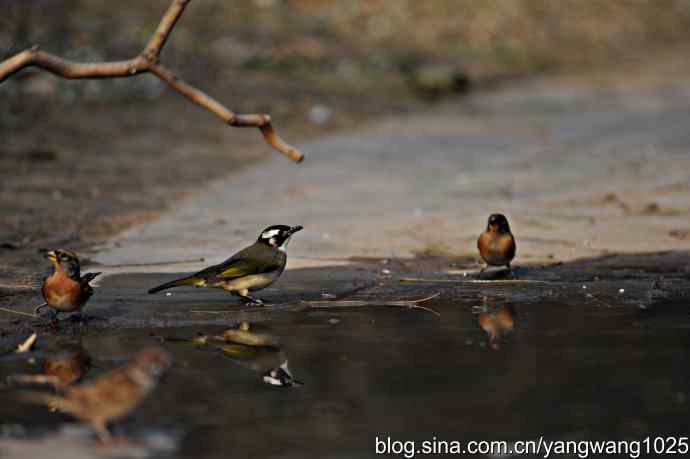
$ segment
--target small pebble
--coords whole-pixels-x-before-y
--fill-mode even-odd
[[[166,292],[166,294],[164,295],[168,296],[172,296],[172,292]]]
[[[381,273],[385,275],[387,275],[391,274],[391,271],[388,269],[385,269],[381,270]]]
[[[582,285],[583,290],[584,289],[587,289],[587,286],[586,285]]]
[[[625,292],[625,289],[622,288],[618,290],[619,294],[621,294]]]
[[[336,324],[340,323],[340,320],[336,318],[333,318],[329,319],[329,324],[335,325]]]
[[[335,299],[336,297],[336,295],[327,293],[326,292],[322,292],[321,296],[325,299]]]

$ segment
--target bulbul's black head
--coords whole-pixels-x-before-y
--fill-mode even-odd
[[[292,227],[284,225],[273,225],[263,230],[259,236],[257,242],[266,244],[273,247],[278,248],[282,247],[290,238],[293,234],[299,231],[304,227],[300,226],[294,226]]]
[[[47,252],[45,256],[51,261],[56,268],[59,266],[72,278],[80,276],[80,263],[76,254],[70,251],[61,249],[57,249]]]
[[[507,219],[504,215],[500,214],[493,214],[489,216],[487,227],[487,231],[495,231],[501,233],[510,233],[510,229],[509,224]]]

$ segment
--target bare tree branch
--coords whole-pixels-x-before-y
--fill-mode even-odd
[[[0,63],[0,83],[26,67],[35,66],[67,79],[129,77],[144,73],[152,73],[188,99],[209,111],[232,127],[258,127],[266,142],[275,149],[294,161],[299,162],[303,159],[302,152],[288,144],[277,135],[272,126],[270,116],[265,114],[236,114],[207,94],[180,79],[170,70],[159,63],[159,55],[176,23],[191,0],[174,0],[162,18],[155,32],[142,52],[129,60],[97,63],[82,63],[70,61],[40,50],[37,45],[16,54]]]

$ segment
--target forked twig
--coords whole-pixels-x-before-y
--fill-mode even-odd
[[[257,127],[268,144],[281,153],[296,162],[302,161],[303,155],[299,150],[288,144],[277,135],[272,127],[270,115],[264,114],[236,114],[210,96],[179,78],[159,61],[160,53],[176,23],[191,0],[173,0],[160,22],[155,32],[142,52],[129,60],[95,63],[82,63],[70,61],[43,51],[37,45],[20,52],[0,63],[0,83],[24,68],[34,66],[67,79],[98,78],[116,78],[129,77],[150,72],[196,104],[211,112],[229,125],[235,127]]]
[[[427,311],[440,316],[440,313],[430,308],[420,305],[420,304],[431,300],[439,296],[441,293],[436,293],[428,297],[416,300],[392,300],[394,301],[363,300],[300,300],[298,304],[312,308],[350,307],[383,306],[404,307],[412,309],[419,309]],[[224,309],[222,310],[190,310],[191,313],[218,314],[228,313],[249,312],[260,310],[256,308],[237,310]]]
[[[417,278],[413,277],[403,277],[398,280],[404,283],[451,283],[455,284],[462,283],[491,284],[502,284],[527,283],[548,284],[553,282],[546,281],[525,279],[498,279],[494,280],[480,279],[460,280],[450,279]]]
[[[353,307],[380,306],[405,307],[412,309],[419,309],[427,311],[439,316],[441,314],[430,308],[420,305],[420,304],[431,300],[439,296],[440,292],[428,297],[416,300],[394,300],[390,301],[370,300],[334,300],[326,301],[322,300],[306,301],[301,302],[311,308]]]

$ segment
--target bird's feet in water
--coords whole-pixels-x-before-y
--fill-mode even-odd
[[[254,306],[262,306],[264,305],[264,301],[260,299],[247,295],[245,295],[240,297],[244,304]]]
[[[49,314],[39,314],[38,317],[41,320],[36,325],[40,327],[41,329],[46,330],[58,330],[60,323],[59,317],[57,312],[51,309]]]

